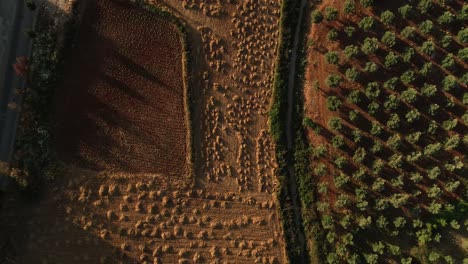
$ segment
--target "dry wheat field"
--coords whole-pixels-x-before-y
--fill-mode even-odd
[[[280,1],[245,0],[215,1],[186,0],[148,1],[149,4],[170,12],[187,25],[191,59],[189,84],[192,88],[191,103],[193,121],[194,177],[190,177],[187,141],[189,137],[184,102],[183,64],[181,38],[176,27],[167,21],[126,1],[98,0],[80,2],[86,5],[73,49],[65,70],[65,77],[56,94],[53,142],[60,164],[53,181],[47,184],[40,198],[31,203],[12,196],[5,202],[0,223],[11,239],[4,247],[15,250],[8,258],[17,263],[286,263],[285,247],[276,196],[274,145],[268,133],[267,119],[276,54]]]

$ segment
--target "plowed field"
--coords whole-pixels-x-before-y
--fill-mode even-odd
[[[56,125],[56,144],[59,155],[68,161],[93,170],[110,170],[127,172],[160,173],[167,175],[181,175],[185,174],[186,156],[186,128],[184,117],[181,44],[177,30],[173,25],[157,17],[118,1],[90,1],[83,18],[78,40],[68,67],[65,81],[59,91],[58,97]]]

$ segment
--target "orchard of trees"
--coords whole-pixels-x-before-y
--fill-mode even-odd
[[[316,207],[320,221],[320,250],[324,263],[468,263],[459,247],[447,234],[460,234],[457,230],[467,230],[466,211],[468,207],[465,200],[467,167],[468,84],[468,3],[450,0],[415,0],[400,5],[369,0],[344,0],[341,10],[331,5],[312,12],[311,17],[313,23],[330,33],[328,38],[315,41],[311,48],[321,52],[327,65],[334,65],[325,74],[324,84],[327,120],[306,118],[322,131],[312,135],[320,145],[311,145],[311,169],[316,189],[312,190],[317,197]],[[313,221],[305,216],[305,221]],[[327,45],[332,42],[338,45]]]

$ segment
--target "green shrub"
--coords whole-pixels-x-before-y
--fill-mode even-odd
[[[443,60],[442,63],[442,67],[443,67],[448,70],[454,69],[455,65],[455,60],[452,54],[448,54]]]
[[[455,15],[450,12],[451,11],[447,11],[438,17],[438,22],[443,25],[448,25],[452,24],[455,20],[456,19]]]
[[[468,43],[468,28],[463,28],[463,29],[459,31],[457,35],[458,41],[464,44]]]
[[[370,130],[370,134],[376,136],[380,135],[382,132],[382,128],[378,122],[374,121],[373,123],[372,121],[372,125]]]
[[[332,129],[336,131],[341,131],[343,127],[343,125],[341,121],[341,118],[337,117],[331,117],[328,122],[328,126]]]
[[[369,31],[374,27],[375,23],[375,21],[373,17],[368,16],[363,18],[362,18],[358,24],[359,28],[360,28],[365,31]]]
[[[387,122],[387,126],[391,129],[395,129],[399,128],[400,124],[400,119],[398,115],[399,114],[393,113],[391,114],[390,115],[389,120]]]
[[[329,21],[337,20],[339,12],[338,11],[335,7],[326,7],[325,10],[325,19]]]
[[[387,100],[384,103],[384,108],[389,111],[391,111],[395,110],[399,107],[400,103],[400,99],[394,95],[392,94],[390,95],[389,95]]]
[[[437,104],[430,104],[428,111],[428,112],[431,116],[435,116],[438,112],[440,108],[441,107]]]
[[[406,19],[411,17],[412,15],[413,17],[413,7],[411,5],[407,4],[398,8],[398,11],[402,17]]]
[[[403,156],[399,154],[392,154],[394,155],[390,156],[388,163],[391,168],[393,168],[397,169],[402,167],[403,161]]]
[[[353,104],[357,104],[361,101],[360,94],[361,94],[360,90],[353,90],[348,94],[347,99],[348,101]]]
[[[357,110],[353,110],[349,112],[348,115],[350,121],[353,122],[357,121],[358,120],[360,115],[358,111]]]
[[[402,145],[403,142],[401,138],[398,134],[393,134],[395,135],[390,136],[387,141],[388,146],[394,150],[398,150]]]
[[[385,32],[381,39],[382,43],[386,45],[388,47],[393,47],[396,43],[396,37],[395,33],[391,32],[392,31],[389,31]]]
[[[320,11],[316,9],[317,10],[314,10],[311,14],[311,19],[312,23],[316,23],[317,24],[323,21],[323,15]]]
[[[367,108],[368,112],[370,115],[375,116],[378,112],[379,108],[380,110],[380,105],[376,102],[374,101],[370,103]]]
[[[455,76],[451,75],[449,75],[445,77],[444,78],[442,81],[442,86],[443,90],[447,91],[451,91],[456,90],[454,89],[458,87],[458,84]]]
[[[394,13],[388,10],[385,11],[380,14],[380,18],[382,22],[383,23],[387,25],[391,24],[394,21],[395,17]]]
[[[367,7],[372,7],[373,3],[374,5],[374,0],[360,0],[360,4],[364,7],[369,8]]]
[[[419,7],[418,8],[422,14],[425,14],[431,11],[434,5],[432,1],[433,0],[420,0],[417,7]]]
[[[450,119],[443,122],[442,127],[446,130],[450,130],[454,129],[457,125],[458,124],[458,120],[455,118],[451,119]]]
[[[354,33],[356,30],[356,28],[352,26],[348,26],[344,28],[344,32],[345,32],[347,36],[351,38],[354,34]]]
[[[342,80],[341,76],[335,74],[331,74],[326,78],[326,82],[327,86],[332,87],[338,87],[340,84]]]
[[[371,82],[367,84],[365,91],[365,95],[370,99],[377,99],[379,96],[381,92],[380,89],[380,85],[376,82]]]
[[[429,84],[426,83],[421,90],[421,94],[424,96],[428,97],[432,97],[436,95],[437,91],[437,87],[435,85]]]
[[[405,48],[405,52],[404,52],[402,57],[403,59],[403,61],[407,62],[411,62],[411,60],[413,57],[415,53],[414,49],[412,48]]]
[[[342,103],[340,99],[336,96],[328,96],[327,99],[327,109],[331,111],[336,111],[341,107]]]
[[[423,65],[418,73],[424,77],[427,77],[431,75],[434,71],[434,67],[433,63],[429,62],[428,62],[424,64]]]
[[[453,43],[453,38],[451,34],[448,33],[446,34],[441,38],[440,43],[442,47],[447,48]]]
[[[330,29],[328,33],[327,34],[327,39],[331,41],[336,41],[338,37],[338,32],[334,29]]]
[[[348,68],[345,73],[345,75],[350,82],[356,82],[359,78],[360,74],[359,76],[359,71],[358,71],[354,68]]]
[[[358,163],[359,163],[363,162],[366,156],[366,152],[364,148],[360,147],[359,148],[355,150],[353,157],[353,160]]]
[[[359,53],[359,48],[357,46],[353,45],[349,45],[344,48],[343,52],[346,58],[351,59],[355,58]]]
[[[402,29],[400,33],[404,38],[408,39],[412,39],[415,35],[415,28],[411,26],[406,26],[406,27]]]
[[[361,141],[362,137],[362,133],[357,129],[355,130],[353,130],[352,133],[353,140],[355,143],[359,143]]]
[[[425,20],[419,24],[419,28],[422,33],[426,34],[430,34],[432,31],[434,27],[434,25],[432,21],[430,20]]]
[[[385,82],[384,81],[383,87],[387,89],[394,90],[395,90],[396,86],[397,82],[398,84],[398,79],[397,77],[393,77],[391,78]]]
[[[458,52],[458,57],[462,60],[466,62],[468,62],[468,47],[467,47],[460,49]]]
[[[348,163],[346,158],[342,156],[340,156],[336,158],[334,162],[337,168],[341,169],[345,166],[348,164],[346,163]]]
[[[408,70],[401,75],[400,79],[403,83],[407,85],[410,84],[415,81],[415,75],[414,71],[410,70]]]
[[[363,45],[361,47],[361,51],[366,54],[368,55],[369,54],[375,53],[378,49],[378,41],[376,38],[372,38],[366,37],[368,38],[364,39]]]
[[[379,68],[377,64],[373,62],[367,62],[364,67],[363,71],[370,73],[374,73],[378,71],[378,67]]]
[[[315,122],[310,118],[309,117],[305,117],[303,120],[303,126],[308,127],[312,129],[316,135],[318,135],[320,134],[322,129],[320,125]]]
[[[460,11],[457,16],[457,19],[463,22],[466,22],[468,19],[468,4],[464,3]]]
[[[420,49],[421,52],[426,54],[430,56],[434,55],[435,51],[435,45],[432,40],[428,40],[423,43]]]
[[[417,91],[413,88],[408,88],[408,89],[402,92],[401,95],[402,100],[407,102],[407,103],[411,104],[415,102],[417,98]]]
[[[344,147],[345,146],[345,142],[343,136],[337,135],[338,136],[334,136],[331,141],[333,147],[337,148],[339,149]]]
[[[338,64],[340,60],[339,53],[336,51],[330,51],[325,54],[325,58],[327,62],[328,63],[336,65]]]
[[[414,109],[410,110],[405,116],[405,117],[408,123],[410,123],[410,124],[418,120],[419,120],[420,116],[420,114],[418,110]]]
[[[432,144],[428,144],[424,149],[423,153],[427,156],[436,154],[441,150],[442,146],[442,144],[440,143],[436,143]]]
[[[343,9],[344,13],[348,14],[354,12],[355,8],[356,8],[356,4],[355,4],[354,0],[345,0],[344,3],[344,5]]]
[[[390,68],[395,66],[399,64],[400,58],[398,55],[393,52],[389,52],[385,58],[385,60],[384,64],[386,68]]]

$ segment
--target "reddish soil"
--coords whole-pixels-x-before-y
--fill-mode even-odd
[[[79,37],[68,64],[64,83],[59,90],[57,97],[55,140],[59,156],[67,162],[74,163],[93,170],[107,170],[148,173],[161,173],[180,176],[185,173],[186,163],[186,125],[184,115],[181,42],[177,29],[172,24],[142,10],[120,1],[99,1],[89,1],[79,32]]]

